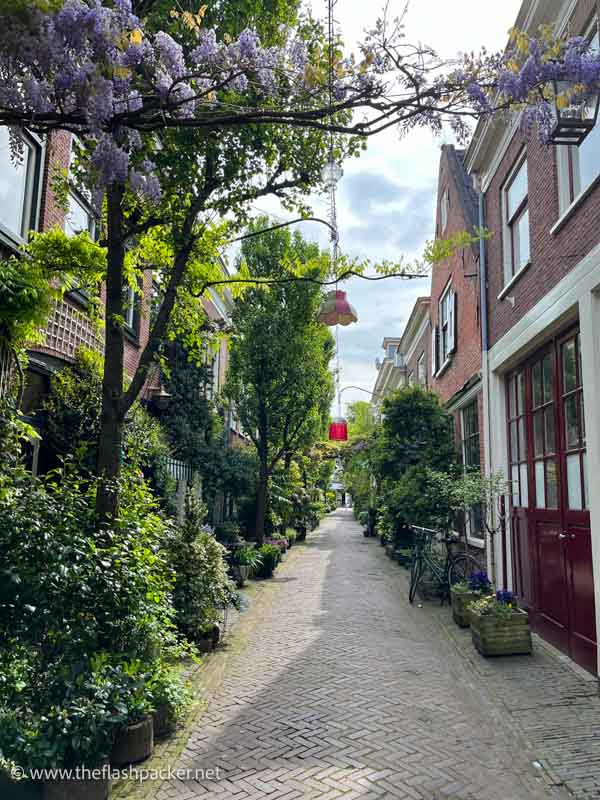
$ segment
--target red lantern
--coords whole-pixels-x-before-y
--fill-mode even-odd
[[[330,423],[329,430],[329,441],[348,441],[348,428],[347,421],[342,418],[336,418]]]
[[[348,301],[346,296],[346,292],[339,290],[335,290],[328,293],[317,316],[317,320],[329,326],[341,325],[346,326],[357,321],[357,315],[355,309]]]

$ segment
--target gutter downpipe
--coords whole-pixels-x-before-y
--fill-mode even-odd
[[[491,411],[488,354],[489,343],[488,328],[487,275],[487,269],[485,239],[480,237],[479,244],[479,259],[481,330],[482,370],[484,414],[484,451],[487,456],[486,474],[492,475],[491,426]],[[496,549],[494,539],[494,520],[492,519],[489,533],[488,570],[494,583],[497,583]],[[481,230],[485,227],[485,200],[480,177],[475,174],[475,179],[478,197],[478,225]],[[506,585],[506,547],[504,523],[502,521],[502,552],[503,584]],[[491,509],[490,514],[495,515],[497,509]]]

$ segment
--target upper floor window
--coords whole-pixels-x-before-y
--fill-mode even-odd
[[[65,231],[68,236],[73,236],[85,231],[87,231],[93,238],[95,233],[95,218],[90,208],[80,196],[75,192],[71,191],[68,198],[68,208],[65,220]]]
[[[408,385],[411,386],[415,384],[415,380],[414,371],[411,371],[408,376]]]
[[[38,194],[41,160],[41,144],[27,135],[23,139],[24,145],[21,160],[15,164],[11,158],[8,128],[0,126],[0,227],[14,239],[25,240],[30,229],[34,228]]]
[[[389,358],[394,359],[397,351],[397,345],[395,344],[388,344],[386,348],[386,357]]]
[[[124,288],[123,311],[123,315],[125,322],[125,329],[128,334],[136,339],[139,338],[141,317],[141,298],[139,293],[131,284],[126,284]],[[142,288],[142,282],[140,279],[139,287]]]
[[[528,179],[527,162],[524,158],[513,171],[503,191],[505,259],[505,278],[507,282],[530,262],[529,213],[528,204]]]
[[[427,374],[426,353],[422,352],[418,360],[417,365],[417,380],[419,384],[425,387],[427,384]]]
[[[440,207],[440,217],[441,231],[443,232],[446,228],[448,223],[449,209],[449,189],[445,188],[442,195]]]
[[[439,300],[439,325],[440,347],[440,354],[439,352],[442,367],[451,354],[455,349],[455,333],[456,327],[455,317],[456,295],[450,283]]]
[[[586,191],[600,174],[600,123],[596,125],[579,147],[565,145],[557,148],[557,158],[559,189],[559,198],[560,212],[564,213],[577,198]],[[600,51],[600,42],[597,30],[591,35],[590,33],[590,46],[593,51]]]

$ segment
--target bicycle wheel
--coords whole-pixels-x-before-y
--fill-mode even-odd
[[[482,567],[474,557],[464,552],[453,557],[448,568],[448,583],[450,587],[456,583],[467,580],[476,572],[481,571]]]
[[[421,575],[422,569],[422,561],[420,557],[413,556],[411,567],[411,573],[409,595],[409,603],[412,604],[414,600]]]

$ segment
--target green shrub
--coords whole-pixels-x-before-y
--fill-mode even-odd
[[[260,551],[252,544],[248,544],[235,549],[232,558],[232,563],[237,566],[249,566],[251,574],[256,574],[262,564],[262,557]]]
[[[211,528],[203,523],[206,510],[193,494],[189,493],[187,499],[187,510],[185,523],[173,533],[170,545],[170,560],[176,575],[173,596],[177,626],[190,640],[196,641],[202,638],[218,620],[224,608],[232,603],[236,603],[238,596],[234,583],[229,577],[226,559],[227,551],[215,538]]]
[[[224,544],[234,544],[240,541],[240,525],[236,521],[228,520],[215,526],[215,534],[218,541]]]
[[[285,534],[285,538],[287,539],[289,548],[295,543],[297,538],[297,534],[295,530],[287,527]]]
[[[259,552],[261,559],[261,564],[257,572],[257,577],[262,578],[271,578],[274,572],[281,559],[281,549],[275,545],[269,544],[264,544],[259,548]]]

